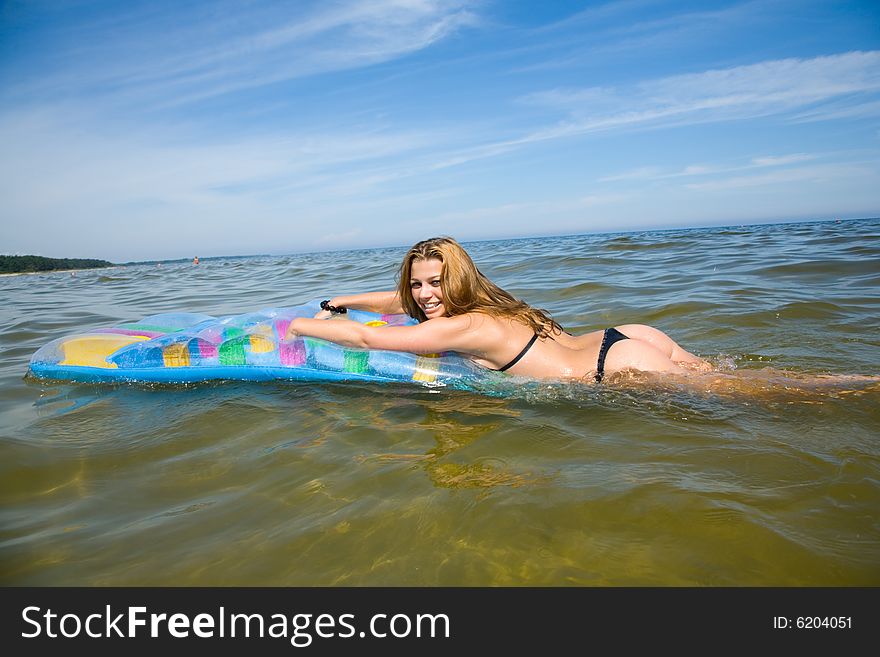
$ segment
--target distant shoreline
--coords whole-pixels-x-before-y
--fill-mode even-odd
[[[126,265],[117,264],[113,264],[109,266],[93,267],[88,267],[72,269],[55,269],[30,271],[8,272],[0,273],[0,277],[8,277],[43,274],[66,273],[73,273],[81,271],[93,271],[107,269],[115,269],[124,267]]]
[[[0,255],[0,274],[15,274],[86,270],[113,267],[117,264],[105,260],[74,258],[51,258],[33,255]]]

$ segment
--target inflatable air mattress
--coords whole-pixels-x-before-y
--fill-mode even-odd
[[[141,382],[184,383],[217,380],[265,381],[270,380],[411,382],[427,386],[451,386],[465,388],[477,381],[493,376],[491,372],[454,353],[420,355],[402,352],[359,350],[308,337],[283,340],[290,321],[297,317],[313,317],[319,310],[319,301],[313,301],[302,306],[287,308],[270,308],[251,313],[220,318],[194,313],[168,313],[149,316],[139,321],[58,338],[40,348],[31,358],[29,370],[36,378],[83,382]],[[407,315],[386,315],[350,310],[345,318],[379,327],[415,324]]]

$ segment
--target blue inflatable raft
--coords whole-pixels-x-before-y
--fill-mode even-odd
[[[289,323],[293,318],[314,316],[319,311],[319,301],[313,301],[305,305],[289,308],[270,308],[251,313],[221,318],[191,313],[169,313],[150,316],[140,321],[59,338],[41,347],[31,358],[29,371],[36,378],[82,382],[142,382],[183,383],[219,380],[263,381],[269,380],[413,382],[428,386],[449,386],[465,388],[492,375],[490,371],[455,353],[420,355],[402,352],[358,350],[309,337],[284,340]],[[417,323],[406,315],[382,315],[360,311],[349,311],[346,318],[374,326],[399,326]]]

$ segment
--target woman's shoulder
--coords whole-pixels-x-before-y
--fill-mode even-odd
[[[435,330],[446,332],[455,332],[492,339],[500,339],[511,331],[511,321],[506,318],[495,317],[478,311],[473,311],[452,316],[440,317],[423,322],[422,326],[428,325]]]
[[[478,311],[461,314],[463,328],[494,340],[505,340],[512,334],[529,333],[533,330],[525,323],[516,318],[493,315]]]

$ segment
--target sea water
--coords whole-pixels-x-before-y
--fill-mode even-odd
[[[387,384],[219,383],[184,386],[82,385],[36,381],[25,376],[31,354],[53,338],[175,310],[226,316],[353,292],[392,288],[404,247],[364,251],[205,259],[198,265],[182,262],[0,277],[0,583],[7,585],[599,586],[880,585],[880,389],[875,381],[843,377],[880,375],[880,219],[504,240],[465,244],[483,272],[516,296],[549,311],[573,334],[631,322],[655,325],[718,368],[718,383],[697,388],[623,376],[604,385],[521,381],[479,392]]]

